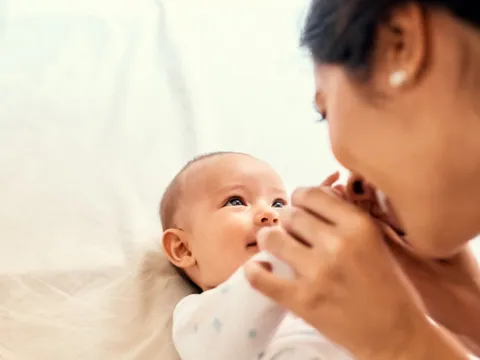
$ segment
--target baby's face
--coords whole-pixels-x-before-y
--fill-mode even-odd
[[[186,175],[184,184],[185,197],[190,205],[182,204],[183,215],[187,217],[187,228],[189,247],[196,261],[196,265],[191,269],[186,269],[188,275],[203,289],[214,288],[229,278],[239,266],[258,252],[257,242],[257,233],[262,227],[279,225],[279,212],[287,203],[287,195],[282,181],[277,173],[264,162],[241,154],[228,154],[204,160],[197,164],[193,164]]]

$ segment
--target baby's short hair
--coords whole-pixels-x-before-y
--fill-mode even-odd
[[[161,199],[159,213],[163,230],[165,231],[168,229],[177,227],[175,220],[176,215],[178,210],[179,204],[182,199],[182,177],[191,166],[203,160],[218,156],[233,154],[248,155],[240,152],[226,151],[219,151],[207,153],[197,156],[188,162],[181,169],[175,176],[167,187]]]
[[[206,159],[223,155],[234,154],[247,155],[239,152],[216,151],[218,152],[213,152],[207,153],[197,156],[185,164],[175,176],[167,187],[161,199],[159,212],[163,231],[178,227],[175,220],[180,201],[182,201],[182,178],[186,171],[194,164]],[[180,276],[191,286],[195,293],[201,293],[202,291],[200,287],[189,277],[183,269],[174,266]]]

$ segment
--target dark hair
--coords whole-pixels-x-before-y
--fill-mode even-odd
[[[309,50],[315,62],[322,64],[331,64],[343,66],[351,73],[362,75],[368,75],[378,27],[387,21],[394,10],[407,4],[416,3],[426,10],[434,8],[447,10],[453,15],[462,20],[480,28],[480,2],[475,0],[331,0],[312,0],[301,38],[301,45]]]

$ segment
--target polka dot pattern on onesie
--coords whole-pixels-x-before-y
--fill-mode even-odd
[[[217,318],[214,319],[212,324],[215,329],[217,332],[221,332],[222,326],[222,325],[221,321]]]

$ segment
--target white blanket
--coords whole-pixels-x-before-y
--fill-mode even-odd
[[[98,350],[106,341],[99,323],[110,319],[110,305],[104,300],[114,285],[134,270],[127,263],[137,250],[153,246],[161,233],[156,208],[165,185],[184,162],[196,153],[214,150],[232,150],[245,151],[264,158],[279,170],[289,186],[318,183],[337,166],[330,154],[324,125],[316,124],[312,105],[312,80],[308,58],[298,50],[297,43],[304,2],[295,0],[230,1],[152,0],[0,0],[0,356],[1,360],[76,359],[109,359]],[[169,340],[169,314],[176,299],[186,293],[163,260],[159,259],[161,280],[156,285],[163,297],[165,313],[156,325],[163,334],[149,339],[159,349],[145,358],[167,360],[174,358]]]

